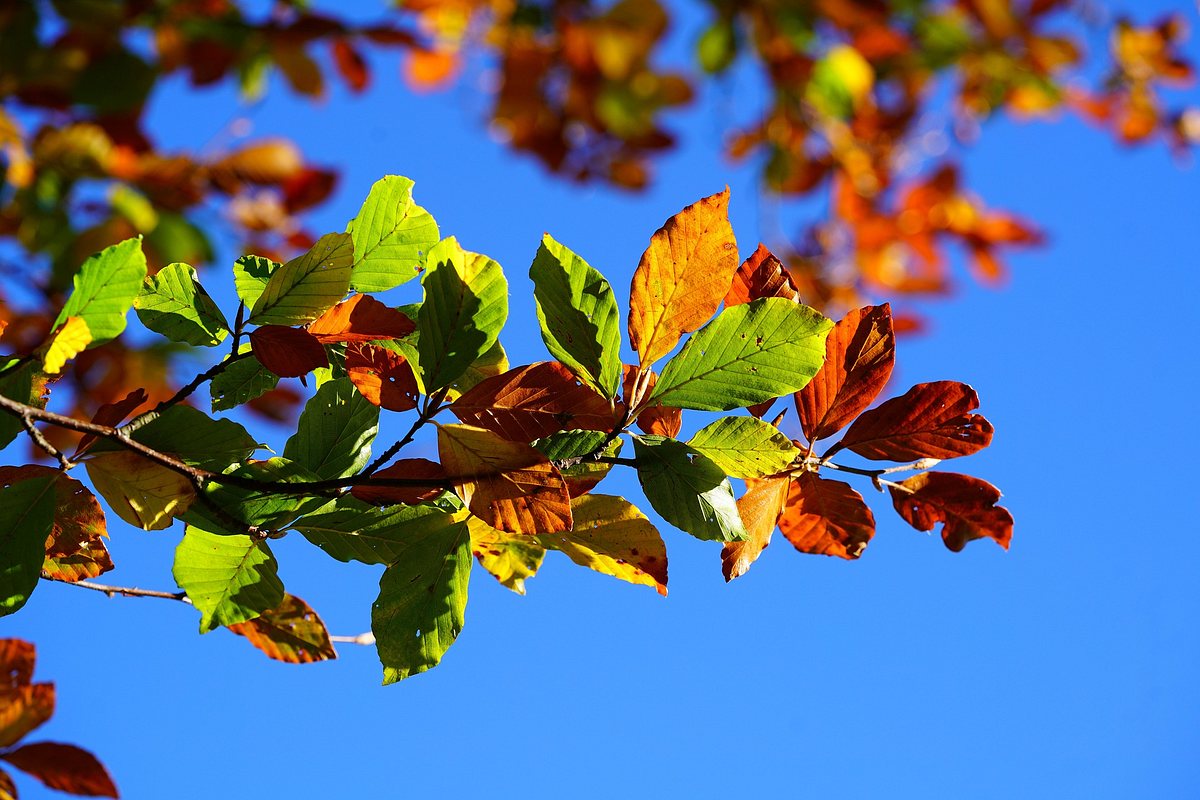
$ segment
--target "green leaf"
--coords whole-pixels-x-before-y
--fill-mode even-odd
[[[373,292],[384,291],[403,284],[417,275],[425,254],[440,238],[437,223],[427,211],[412,202],[413,181],[401,176],[386,176],[374,184],[355,219],[346,228],[353,238],[354,261],[350,285],[358,292]]]
[[[396,505],[385,508],[374,507],[350,497],[340,497],[336,501],[296,522],[292,528],[338,561],[388,565],[398,562],[412,543],[453,524],[451,514],[428,505],[409,506]]]
[[[432,248],[427,259],[428,267],[422,279],[424,298],[419,311],[417,327],[421,332],[417,345],[425,390],[432,391],[449,385],[466,371],[473,362],[492,347],[507,317],[508,309],[507,284],[499,264],[485,256],[463,250],[453,237],[442,241]]]
[[[195,502],[180,518],[191,525],[201,525],[215,533],[244,534],[246,525],[271,530],[281,529],[304,514],[328,504],[329,499],[322,496],[298,496],[241,487],[214,478],[206,486],[204,492],[206,497],[229,516],[246,524],[234,530],[228,520],[217,517],[209,506],[202,502]],[[301,466],[285,458],[276,457],[265,461],[251,462],[226,470],[224,474],[258,481],[281,484],[316,481],[318,477]]]
[[[797,391],[807,384],[823,363],[826,338],[834,323],[812,309],[783,298],[770,297],[726,308],[709,324],[692,336],[679,353],[668,362],[658,379],[651,397],[664,405],[707,411],[724,411],[756,404]]]
[[[38,583],[46,553],[45,546],[54,521],[56,503],[53,477],[25,480],[0,488],[0,616],[8,616],[23,607]]]
[[[341,300],[348,292],[353,256],[353,246],[349,233],[323,235],[308,252],[286,263],[272,274],[253,306],[248,322],[258,325],[272,324],[290,326],[299,325],[312,321]]]
[[[689,446],[676,440],[660,436],[633,436],[637,463],[638,476],[645,495],[655,510],[668,522],[700,539],[729,542],[746,539],[748,535],[741,520],[731,486],[721,468]]]
[[[176,551],[172,573],[176,582],[201,613],[200,632],[205,633],[217,628],[251,620],[280,605],[284,597],[284,587],[277,574],[278,565],[267,544],[245,535],[219,535],[189,525]]]
[[[231,464],[246,460],[257,448],[257,443],[241,425],[227,419],[215,419],[190,406],[176,405],[155,416],[131,435],[132,439],[161,452],[175,454],[186,463],[206,469],[222,471]],[[109,440],[98,440],[91,450],[95,453],[108,452],[122,449],[120,445]]]
[[[138,295],[146,274],[146,262],[139,239],[129,239],[111,246],[88,258],[74,277],[74,289],[52,327],[56,328],[70,317],[80,317],[85,320],[92,335],[91,348],[110,341],[124,330],[126,323],[125,317]]]
[[[214,346],[220,343],[228,333],[228,324],[220,309],[196,280],[195,270],[188,264],[174,263],[165,267],[156,274],[145,278],[141,292],[135,301],[138,317],[146,327],[173,341],[199,346]]]
[[[309,470],[321,479],[346,477],[355,474],[369,463],[372,443],[378,430],[379,420],[379,408],[368,401],[355,387],[348,377],[325,382],[308,402],[299,419],[297,431],[287,442],[283,455]]]
[[[394,683],[437,665],[464,625],[471,560],[470,540],[467,525],[460,521],[435,530],[411,536],[402,558],[384,572],[380,582],[380,593],[372,608],[372,631],[376,637],[378,653],[384,669],[384,685]]]
[[[579,430],[560,431],[534,441],[530,444],[550,460],[556,462],[594,453],[608,437],[608,433],[601,431]],[[589,489],[605,477],[612,468],[612,464],[589,460],[567,467],[561,467],[559,471],[566,481],[572,497],[580,494],[579,488]],[[615,438],[602,450],[602,455],[614,458],[619,455],[624,442],[619,438]]]
[[[232,364],[210,381],[210,391],[213,411],[228,410],[263,395],[277,386],[279,378],[264,367],[252,354]],[[244,352],[250,349],[250,344],[245,344],[239,349]]]
[[[282,265],[267,258],[253,255],[245,255],[236,260],[233,268],[236,293],[247,309],[253,308],[266,287],[272,274],[279,269]]]
[[[617,304],[611,287],[603,275],[570,250],[545,234],[530,270],[530,278],[534,281],[536,306],[542,337],[550,353],[583,381],[609,399],[619,391],[622,372],[620,352],[620,322]]]
[[[498,339],[491,347],[471,364],[451,385],[460,393],[465,393],[487,378],[502,374],[510,369],[507,354]],[[406,342],[402,340],[398,342],[402,349]],[[407,356],[407,351],[401,349]]]
[[[30,402],[33,389],[33,378],[34,366],[31,362],[7,374],[0,378],[0,394],[9,399],[26,404]],[[10,444],[23,428],[21,421],[18,417],[5,413],[0,413],[0,450]]]
[[[692,448],[710,459],[729,476],[740,478],[755,478],[773,475],[788,467],[801,452],[788,437],[772,425],[752,417],[724,417],[698,431],[688,443]]]

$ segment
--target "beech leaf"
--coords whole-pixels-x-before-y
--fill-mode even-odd
[[[56,507],[56,501],[53,478],[38,477],[14,482],[5,482],[0,488],[0,617],[14,613],[23,607],[38,583],[45,554],[45,543],[51,533]]]
[[[693,449],[709,458],[728,476],[740,478],[759,478],[775,474],[787,468],[802,453],[788,437],[773,426],[752,417],[723,417],[697,432],[687,444]]]
[[[0,747],[7,747],[14,744],[50,719],[54,712],[56,695],[53,683],[36,683],[0,689]]]
[[[800,293],[785,267],[761,242],[755,252],[740,265],[724,298],[726,307],[747,303],[765,297],[780,297],[800,304]]]
[[[287,594],[280,605],[249,621],[230,625],[229,630],[246,638],[255,647],[262,651],[270,658],[287,663],[307,663],[335,659],[337,655],[324,623],[312,608],[300,598]]]
[[[324,347],[316,338],[304,329],[275,325],[264,325],[251,332],[249,338],[255,357],[262,366],[279,377],[299,377],[329,364]]]
[[[978,407],[978,398],[974,389],[966,384],[950,381],[917,384],[902,396],[891,399],[859,416],[831,452],[847,447],[863,457],[878,460],[909,461],[925,458],[947,459],[977,452],[990,444],[994,428],[982,415],[967,413]]]
[[[991,538],[1007,551],[1012,538],[1013,518],[1007,508],[996,505],[1001,496],[999,490],[988,482],[967,475],[939,472],[925,472],[889,487],[894,507],[903,518],[919,531],[930,531],[939,523],[943,523],[942,538],[947,548],[955,552],[961,551],[968,542],[982,538]]]
[[[652,507],[668,522],[700,539],[723,541],[744,540],[748,535],[738,512],[732,488],[720,467],[684,443],[660,436],[633,436],[638,476],[644,492]]]
[[[420,390],[411,365],[402,353],[385,347],[363,343],[352,343],[347,347],[345,366],[347,376],[360,393],[372,404],[391,411],[406,411],[416,407],[420,394]]]
[[[417,275],[427,253],[440,239],[437,223],[426,210],[412,201],[413,180],[400,176],[388,175],[375,183],[355,218],[346,226],[353,239],[353,268],[351,274],[351,286],[359,292],[380,292],[399,286]]]
[[[146,277],[134,304],[139,318],[146,327],[173,341],[199,346],[214,346],[223,341],[229,331],[229,325],[220,309],[198,282],[194,268],[185,263],[171,263],[154,275]]]
[[[283,455],[322,479],[347,477],[360,471],[370,461],[371,445],[378,431],[379,409],[360,394],[347,377],[324,382],[307,403],[298,421],[296,433],[287,440]]]
[[[125,329],[127,313],[138,295],[147,270],[140,239],[129,239],[105,249],[87,259],[73,279],[73,291],[53,324],[56,329],[71,317],[79,317],[84,320],[91,335],[90,347],[98,346],[114,339]]]
[[[271,273],[266,285],[254,303],[247,321],[256,325],[278,325],[289,326],[307,323],[315,319],[342,299],[348,293],[353,255],[353,246],[348,233],[324,235],[306,252]]]
[[[303,517],[291,526],[309,541],[339,561],[389,565],[398,561],[404,554],[409,542],[451,526],[453,522],[450,514],[428,505],[414,506],[395,505],[388,508],[375,508],[353,499],[339,498],[336,502]]]
[[[277,574],[278,565],[266,542],[258,541],[246,535],[227,535],[212,533],[188,524],[182,540],[176,549],[172,573],[177,583],[201,613],[200,632],[205,633],[217,628],[251,620],[280,605],[284,598],[284,588]]]
[[[769,545],[779,516],[786,501],[791,480],[785,478],[773,478],[764,480],[747,480],[747,493],[737,500],[737,507],[748,534],[746,540],[726,543],[722,549],[722,572],[727,582],[744,575]]]
[[[411,334],[415,329],[415,325],[411,319],[401,312],[388,306],[368,295],[357,294],[330,309],[308,325],[307,331],[323,344],[358,341],[362,342],[400,338]]]
[[[535,575],[543,562],[546,550],[535,537],[511,535],[496,530],[475,516],[468,516],[467,523],[469,528],[472,553],[482,568],[498,580],[502,585],[518,594],[525,595],[525,580]]]
[[[95,456],[86,462],[87,473],[94,487],[106,501],[110,509],[126,522],[144,530],[162,530],[171,526],[173,518],[187,511],[195,499],[194,487],[183,475],[159,465],[131,451],[116,451]]]
[[[821,478],[813,473],[804,473],[793,479],[785,506],[777,522],[780,531],[800,552],[841,557],[849,560],[858,559],[874,534],[875,522],[873,514],[859,493],[846,483]]]
[[[20,747],[0,755],[7,762],[38,779],[49,788],[77,795],[118,798],[118,791],[111,777],[101,762],[89,752],[72,745],[49,742],[39,742]]]

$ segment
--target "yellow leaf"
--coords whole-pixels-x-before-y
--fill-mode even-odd
[[[832,72],[856,104],[860,103],[870,91],[873,85],[874,73],[870,64],[853,46],[840,45],[831,49],[825,58]]]
[[[728,291],[739,264],[735,237],[728,219],[729,188],[722,192],[703,199],[689,206],[671,218],[653,235],[634,275],[631,289],[629,327],[630,342],[640,356],[640,364],[645,367],[672,350],[683,334],[697,330],[713,316]]]
[[[134,452],[120,451],[103,454],[90,459],[86,466],[94,487],[105,499],[112,510],[126,522],[146,530],[161,530],[170,527],[174,517],[185,512],[195,499],[194,489],[184,476],[150,461]]]
[[[571,531],[550,535],[538,535],[535,540],[544,547],[561,551],[577,564],[631,583],[653,587],[662,595],[667,595],[667,556],[665,546],[658,531],[640,511],[622,497],[589,494],[573,499],[572,508],[575,524]]]
[[[43,360],[43,372],[50,375],[58,374],[66,364],[91,343],[93,337],[85,320],[81,317],[69,317],[40,349]]]
[[[470,533],[472,551],[481,566],[498,580],[502,585],[519,594],[525,595],[524,580],[535,575],[545,555],[545,549],[532,538],[509,535],[495,529],[476,517],[470,516],[467,520]]]

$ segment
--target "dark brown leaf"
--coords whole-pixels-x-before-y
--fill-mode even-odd
[[[251,332],[249,338],[255,356],[266,369],[280,377],[300,377],[314,370],[328,365],[328,359],[323,346],[313,335],[302,329],[276,325],[264,325]]]
[[[3,754],[2,758],[23,771],[35,777],[50,788],[80,796],[107,797],[118,798],[118,792],[108,772],[95,756],[83,749],[70,745],[51,742],[40,742],[21,747]]]
[[[353,488],[351,493],[355,498],[374,505],[385,506],[399,503],[413,505],[435,498],[443,492],[447,479],[446,473],[440,464],[421,458],[399,459],[386,468],[374,473],[373,478],[388,479],[393,478],[409,480],[416,479],[428,479],[432,482],[426,486],[407,486],[399,487],[360,485]]]
[[[967,413],[978,407],[978,398],[973,388],[965,384],[951,381],[940,381],[916,385],[906,393],[862,414],[851,426],[835,449],[848,448],[865,457],[876,460],[910,461],[925,458],[945,459],[971,454],[989,446],[993,432],[992,426],[982,415]]]
[[[875,528],[874,516],[859,493],[844,482],[823,479],[812,473],[805,473],[793,480],[784,510],[777,521],[780,531],[800,552],[836,556],[846,559],[858,559],[874,534]]]
[[[1014,519],[1006,508],[996,505],[1001,496],[998,489],[986,481],[962,474],[937,472],[926,472],[914,476],[889,488],[895,510],[918,531],[931,531],[938,522],[943,523],[942,537],[948,549],[960,552],[968,542],[981,538],[991,538],[1007,550],[1011,541]]]

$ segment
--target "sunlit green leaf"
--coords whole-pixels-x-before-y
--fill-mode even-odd
[[[367,505],[350,497],[342,497],[320,510],[304,517],[291,527],[334,558],[344,562],[355,561],[370,564],[393,564],[403,556],[411,541],[444,529],[453,523],[450,514],[427,505],[412,506],[398,505],[382,508]]]
[[[253,619],[281,604],[284,597],[284,587],[277,574],[278,564],[266,543],[244,535],[220,535],[189,525],[181,542],[177,547],[172,571],[175,581],[201,613],[200,632],[205,633],[223,625],[231,625]]]
[[[248,321],[257,325],[269,324],[291,326],[310,322],[341,300],[348,292],[354,253],[350,234],[326,234],[318,240],[308,252],[286,263],[272,274],[253,306]]]
[[[729,476],[740,478],[756,478],[775,474],[783,470],[801,453],[787,436],[771,425],[753,417],[724,417],[698,431],[687,444],[709,458]]]
[[[385,291],[400,285],[416,276],[426,254],[440,239],[438,227],[432,215],[412,201],[413,181],[401,176],[386,176],[375,183],[355,219],[348,225],[347,230],[353,237],[354,263],[351,275],[351,285],[356,291],[365,292]]]
[[[213,346],[220,343],[228,333],[228,324],[222,312],[196,279],[196,272],[189,264],[175,263],[162,268],[155,276],[146,276],[142,289],[135,302],[138,317],[146,327],[172,340],[198,346]]]
[[[22,608],[39,581],[45,554],[45,544],[53,524],[56,506],[53,477],[25,480],[0,488],[0,616],[10,615]]]
[[[353,475],[367,465],[379,422],[379,409],[359,393],[348,378],[339,378],[323,383],[307,404],[299,419],[297,431],[287,442],[283,455],[312,472],[319,478],[330,479]]]
[[[140,292],[146,273],[146,260],[142,251],[140,239],[129,239],[105,249],[87,259],[74,278],[74,288],[64,307],[54,322],[55,329],[70,317],[80,317],[84,319],[92,336],[91,348],[112,340],[125,329],[126,315]]]
[[[267,258],[254,255],[247,255],[239,258],[235,261],[233,269],[236,293],[248,309],[253,308],[266,286],[272,274],[279,269],[282,265]]]

